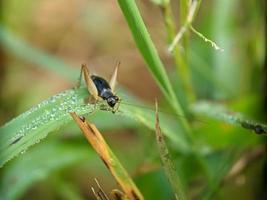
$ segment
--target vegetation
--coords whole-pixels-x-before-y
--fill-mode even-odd
[[[265,152],[267,130],[266,117],[266,73],[267,65],[264,29],[266,10],[265,2],[230,0],[209,2],[198,0],[181,0],[177,1],[163,0],[139,1],[128,0],[106,1],[70,1],[62,6],[63,1],[27,1],[23,3],[17,0],[3,1],[0,29],[1,82],[0,143],[0,199],[134,199],[265,199],[266,177],[267,164],[264,156]],[[87,62],[91,70],[107,78],[117,60],[121,61],[117,94],[122,100],[118,111],[113,115],[104,101],[89,105],[86,100],[90,95],[85,85],[75,88],[80,72],[80,64]]]

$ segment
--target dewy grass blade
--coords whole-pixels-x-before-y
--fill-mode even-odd
[[[153,75],[166,98],[170,104],[175,110],[177,114],[184,115],[183,109],[181,107],[177,99],[170,82],[162,62],[148,32],[140,14],[137,6],[134,0],[118,0],[118,2],[124,15],[131,30],[134,39],[136,44],[142,55],[146,63],[148,68]],[[179,118],[186,132],[189,133],[190,129],[188,122],[185,118]]]
[[[225,122],[230,124],[242,126],[240,127],[253,131],[257,134],[260,134],[267,135],[267,124],[259,123],[255,121],[248,119],[247,119],[240,113],[235,113],[229,110],[225,107],[222,105],[213,103],[205,102],[200,102],[192,106],[192,111],[197,114],[202,114],[214,119]]]
[[[84,98],[89,96],[88,92],[86,88],[80,88],[76,90],[71,89],[64,91],[42,102],[4,125],[0,129],[0,166],[2,166],[9,160],[27,150],[27,148],[37,143],[42,139],[46,137],[48,133],[57,130],[64,125],[72,121],[68,113],[76,111],[75,112],[80,115],[87,114],[87,115],[99,109],[99,104],[93,105],[84,103]],[[149,112],[140,108],[131,108],[131,106],[121,105],[120,110],[117,114],[119,114],[126,119],[128,117],[142,123],[147,127],[154,130],[153,121],[153,112]],[[166,128],[166,135],[179,145],[180,150],[184,152],[189,150],[189,144],[183,135],[174,134],[177,126],[174,127],[170,120],[166,119],[166,126],[164,126],[164,131]]]
[[[85,88],[81,88],[77,90],[67,90],[56,95],[48,99],[33,107],[29,110],[7,123],[2,127],[0,129],[0,166],[2,166],[9,160],[16,156],[20,153],[24,152],[28,147],[33,145],[38,142],[42,139],[46,137],[48,133],[54,131],[58,129],[65,124],[69,123],[71,121],[71,117],[69,116],[69,112],[76,112],[80,114],[85,114],[92,113],[96,109],[95,105],[88,104],[84,104],[84,98],[88,96],[88,92]]]

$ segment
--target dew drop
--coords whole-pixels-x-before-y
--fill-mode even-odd
[[[23,154],[27,151],[25,149],[21,151],[20,154]]]

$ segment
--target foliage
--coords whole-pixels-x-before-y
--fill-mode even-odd
[[[104,189],[115,187],[100,160],[93,157],[94,153],[89,147],[69,114],[73,112],[86,117],[87,121],[92,122],[103,132],[103,136],[120,162],[133,178],[145,199],[171,199],[177,194],[189,199],[227,199],[231,198],[244,199],[256,199],[255,188],[260,192],[262,165],[266,167],[262,154],[248,159],[248,152],[253,152],[264,145],[267,126],[264,119],[263,105],[261,87],[266,74],[262,73],[264,64],[264,37],[261,18],[263,14],[261,7],[253,1],[245,2],[238,0],[215,1],[211,4],[196,0],[190,1],[180,0],[178,7],[174,1],[155,0],[148,2],[128,0],[118,0],[116,4],[89,2],[79,8],[79,18],[77,23],[53,32],[47,40],[52,41],[45,49],[40,39],[34,40],[35,31],[25,31],[24,25],[38,31],[28,20],[36,20],[41,27],[44,18],[39,19],[38,2],[30,1],[21,8],[17,0],[5,2],[6,8],[2,15],[0,27],[0,42],[2,47],[5,70],[1,78],[2,95],[0,120],[4,123],[0,129],[0,162],[1,168],[0,199],[34,199],[34,195],[38,193],[38,188],[45,191],[40,198],[47,199],[59,198],[79,199],[92,198],[88,180],[99,176]],[[144,90],[149,81],[140,68],[145,67],[156,82],[151,83],[160,89],[162,96],[156,93],[159,104],[158,118],[155,120],[154,106],[149,106],[144,97],[138,98],[128,89],[119,87],[117,94],[122,99],[118,112],[112,114],[104,101],[89,105],[86,100],[90,95],[85,87],[66,89],[74,86],[81,69],[70,67],[78,61],[80,65],[86,58],[85,54],[96,56],[109,53],[114,61],[123,56],[117,48],[125,40],[127,45],[120,50],[125,53],[127,47],[130,52],[126,55],[137,54],[131,59],[122,59],[125,65],[142,66],[133,73],[123,73],[129,80],[136,73],[139,79],[133,83],[145,94],[153,93],[151,88]],[[26,90],[20,74],[24,73],[30,87]],[[69,83],[58,89],[58,79],[64,80]],[[13,18],[9,13],[20,13],[22,24],[17,18]],[[80,31],[77,37],[67,35],[74,29]],[[111,14],[117,13],[115,19],[121,19],[120,23],[111,23],[113,19]],[[240,15],[234,11],[237,7],[247,15]],[[64,11],[56,19],[64,21]],[[46,26],[46,30],[53,27],[50,21]],[[45,79],[42,86],[38,85],[44,75]],[[146,13],[147,6],[152,7],[151,12]],[[41,103],[34,105],[36,96]],[[36,71],[42,73],[34,79]],[[128,31],[133,38],[130,44]],[[105,57],[100,57],[102,62],[107,62]],[[162,42],[164,33],[167,41]],[[169,44],[173,51],[168,53]],[[81,42],[80,46],[72,41]],[[159,19],[159,11],[163,15]],[[104,133],[112,132],[112,136]],[[215,51],[221,48],[225,51]],[[24,39],[17,35],[24,35]],[[179,18],[177,12],[179,6]],[[95,70],[101,72],[101,68]],[[53,89],[50,93],[48,88]]]

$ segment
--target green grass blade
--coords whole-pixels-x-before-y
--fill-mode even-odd
[[[238,156],[240,152],[236,150],[229,150],[227,153],[227,150],[219,161],[218,159],[218,166],[216,171],[213,175],[211,179],[207,185],[201,193],[199,199],[203,200],[207,200],[215,198],[213,196],[219,189],[224,179],[227,175],[231,169]]]
[[[151,107],[145,104],[139,100],[134,96],[128,92],[126,92],[128,91],[124,89],[119,91],[118,95],[122,98],[122,102],[119,110],[122,111],[117,113],[120,114],[125,117],[134,119],[136,121],[140,122],[145,126],[152,130],[155,130],[155,111],[154,107]],[[188,152],[191,148],[189,142],[183,133],[182,134],[183,129],[174,117],[174,116],[159,111],[159,116],[161,120],[161,129],[162,127],[164,133],[171,142],[176,146],[178,151],[184,152]]]
[[[175,143],[176,150],[185,153],[190,151],[190,147],[189,143],[187,139],[182,132],[183,131],[182,127],[178,124],[176,120],[174,120],[170,117],[163,113],[160,113],[162,124],[161,126],[164,131],[164,134],[169,138],[174,145]],[[155,124],[154,111],[141,108],[127,105],[121,105],[121,115],[131,118],[140,122],[145,126],[152,130],[155,130]]]
[[[243,44],[239,47],[235,42],[236,39],[232,36],[238,31],[230,25],[235,21],[233,19],[236,15],[235,5],[236,6],[238,2],[237,0],[226,0],[224,1],[214,1],[213,8],[212,7],[213,12],[210,17],[212,21],[212,32],[211,34],[213,39],[223,45],[224,49],[224,53],[213,52],[212,56],[213,60],[214,75],[217,80],[224,83],[230,90],[226,91],[214,90],[214,97],[218,99],[226,99],[233,96],[238,96],[243,89],[241,85],[244,72],[245,66],[238,61],[238,60],[243,58],[236,54],[233,54],[234,48],[242,48],[246,44]],[[234,93],[228,93],[232,91]]]
[[[180,105],[177,99],[170,82],[165,69],[156,49],[152,41],[144,23],[140,14],[137,6],[134,0],[118,0],[118,2],[130,28],[134,39],[136,44],[144,59],[147,64],[148,68],[154,77],[163,93],[170,104],[175,110],[179,114],[183,115],[183,110]],[[188,123],[185,118],[180,118],[183,126],[188,133],[189,131],[189,127]]]
[[[79,73],[79,71],[75,70],[59,59],[39,49],[32,46],[18,37],[16,36],[1,25],[0,26],[0,44],[7,50],[18,57],[31,62],[38,65],[41,68],[52,70],[52,71],[69,80],[77,80],[75,77],[78,77]],[[74,76],[74,74],[77,74],[77,76]]]
[[[75,112],[80,115],[89,114],[96,110],[99,110],[100,104],[94,105],[84,103],[84,98],[90,96],[85,88],[81,88],[77,90],[66,90],[44,101],[7,123],[2,127],[0,129],[0,166],[2,166],[9,160],[23,152],[29,147],[37,143],[42,139],[46,137],[48,133],[57,130],[68,123],[72,120],[68,112]],[[153,111],[149,112],[143,108],[134,107],[123,105],[122,104],[120,109],[125,117],[130,117],[142,123],[149,128],[154,129],[154,122],[153,118],[154,114]],[[177,127],[175,122],[167,122],[168,120],[166,117],[166,125],[162,128],[166,129],[166,135],[175,142],[177,142],[181,151],[187,151],[189,147],[186,139],[181,135],[176,134]]]
[[[146,28],[138,9],[136,5],[135,1],[129,0],[118,0],[120,6],[131,30],[134,38],[135,42],[148,66],[148,69],[151,71],[162,90],[162,92],[168,96],[170,95],[170,85],[166,72],[155,47]]]
[[[0,193],[1,199],[10,200],[15,199],[19,199],[33,184],[39,181],[46,179],[51,173],[56,171],[67,167],[78,162],[83,161],[90,156],[91,151],[87,148],[76,145],[70,144],[64,144],[54,140],[49,140],[49,141],[36,146],[20,157],[11,162],[8,167],[4,168],[3,175],[1,179],[1,188]]]
[[[12,120],[0,128],[0,166],[3,166],[3,164],[28,148],[28,147],[37,143],[42,139],[46,137],[48,133],[54,131],[58,129],[63,125],[68,123],[72,120],[68,113],[74,111],[80,114],[84,114],[92,112],[94,109],[94,105],[85,105],[83,101],[84,97],[88,96],[87,91],[83,88],[82,88],[78,90],[67,90],[56,95],[52,97],[33,107],[29,110],[17,117]]]
[[[156,134],[157,143],[161,159],[163,167],[175,194],[175,198],[178,200],[182,200],[186,199],[186,196],[184,190],[184,186],[180,178],[180,173],[176,170],[173,162],[163,135],[160,128],[159,119],[157,101],[156,104],[156,120],[155,124]]]
[[[186,93],[183,95],[187,94],[189,102],[194,101],[195,99],[195,94],[194,94],[191,75],[186,57],[179,46],[175,45],[173,49],[173,57],[178,75],[177,73],[178,77],[183,81],[181,81]],[[164,19],[165,26],[168,38],[168,44],[171,44],[175,37],[176,28],[175,27],[175,21],[172,12],[171,4],[170,1],[163,1],[161,5],[161,9]],[[183,46],[186,50],[188,45],[184,46]]]
[[[197,75],[205,80],[206,80],[211,84],[218,90],[223,91],[230,93],[230,88],[226,88],[228,87],[222,82],[214,77],[214,72],[209,66],[210,64],[198,53],[192,49],[191,48],[189,52],[189,56],[190,58],[189,63],[193,72],[197,74]]]
[[[67,180],[62,177],[55,177],[57,178],[52,177],[56,180],[53,181],[53,187],[56,188],[57,188],[57,197],[58,195],[60,199],[69,200],[84,200],[86,199],[81,192],[79,187],[76,183],[71,180]]]
[[[205,115],[211,118],[231,124],[240,126],[246,129],[252,130],[253,131],[258,134],[267,134],[267,124],[260,123],[246,118],[240,113],[235,113],[229,110],[222,105],[213,103],[205,102],[199,102],[192,107],[192,111],[197,114],[200,114]]]

